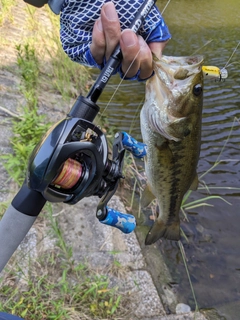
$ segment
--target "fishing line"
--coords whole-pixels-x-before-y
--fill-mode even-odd
[[[131,134],[133,127],[133,125],[135,122],[139,113],[139,111],[141,107],[143,104],[144,98],[142,98],[138,105],[134,115],[134,117],[131,123],[131,125],[129,129],[129,134]]]
[[[195,311],[199,311],[199,309],[195,293],[191,279],[190,274],[188,268],[186,254],[183,246],[181,241],[179,239],[178,243],[183,260],[187,275],[191,289],[193,297],[195,304]]]
[[[64,162],[64,163],[59,174],[58,175],[52,182],[53,185],[58,188],[69,189],[70,189],[76,185],[80,178],[82,174],[83,170],[81,163],[73,159],[69,158]]]
[[[162,16],[164,12],[168,6],[171,0],[168,0],[168,1],[164,8],[161,12]]]
[[[223,78],[224,79],[228,77],[228,72],[226,68],[228,65],[229,67],[229,63],[233,56],[237,50],[237,49],[240,44],[240,40],[236,47],[233,51],[225,66],[224,67],[220,69],[220,82]]]
[[[190,55],[194,55],[198,52],[203,48],[209,44],[214,40],[212,39],[210,40],[209,40],[199,48]]]
[[[119,89],[119,88],[126,77],[126,75],[132,66],[133,64],[136,60],[139,54],[141,49],[139,49],[139,50],[131,63],[125,73],[123,77],[120,81],[112,95],[110,99],[109,100],[109,101],[101,114],[101,116],[104,114],[107,109],[109,105],[112,101],[114,97]],[[149,36],[148,34],[148,37],[145,39],[147,40]]]
[[[202,70],[204,75],[211,78],[218,78],[219,80],[220,81],[224,81],[227,77],[228,79],[228,72],[226,68],[227,67],[238,62],[234,62],[230,64],[230,62],[233,56],[237,50],[240,44],[240,40],[237,45],[233,51],[230,57],[224,67],[220,69],[219,67],[213,66],[202,66]]]
[[[220,158],[229,141],[234,129],[235,123],[240,121],[239,120],[237,117],[234,117],[234,119],[230,130],[226,140],[217,158],[212,166],[199,177],[200,180],[202,178],[210,172],[221,162],[230,161],[230,160],[226,159],[224,159],[220,160]],[[232,161],[239,161],[237,160],[231,160]]]
[[[109,105],[112,101],[123,81],[126,77],[126,75],[132,66],[133,64],[136,60],[141,50],[140,48],[139,50],[131,63],[127,69],[123,77],[120,81],[112,95],[103,111],[101,113],[101,118],[107,109]],[[168,1],[161,13],[162,16],[164,12],[165,11],[171,1],[172,0],[168,0]],[[151,33],[152,29],[149,33],[145,40],[146,41],[147,41]]]
[[[225,69],[228,65],[228,64],[231,60],[233,56],[237,50],[240,44],[240,41],[239,41],[236,47],[233,51],[231,55],[226,64],[222,69]]]

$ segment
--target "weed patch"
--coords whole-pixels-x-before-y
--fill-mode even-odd
[[[17,62],[22,80],[21,91],[25,98],[29,109],[32,110],[37,106],[37,89],[39,81],[39,61],[36,55],[35,49],[28,44],[24,45],[26,46],[18,45],[16,46],[17,52]]]
[[[24,106],[22,118],[18,120],[14,119],[12,121],[12,132],[13,134],[10,139],[10,143],[12,147],[13,152],[9,154],[5,154],[0,157],[3,161],[3,164],[9,175],[14,181],[20,185],[24,182],[27,166],[28,160],[32,151],[43,135],[49,127],[49,123],[44,123],[45,117],[37,115],[37,108],[33,106],[31,110]]]
[[[45,123],[45,115],[38,115],[38,105],[37,107],[38,99],[37,92],[39,68],[39,62],[34,49],[28,45],[22,46],[17,46],[18,57],[17,62],[21,78],[21,90],[26,100],[26,105],[22,107],[22,115],[18,118],[14,118],[12,121],[12,134],[10,141],[13,151],[11,154],[5,154],[0,157],[4,162],[4,166],[11,178],[20,185],[22,184],[25,178],[25,174],[29,157],[34,148],[40,140],[49,127],[50,123]]]
[[[8,20],[13,21],[13,16],[11,12],[12,6],[17,2],[13,0],[1,0],[0,5],[0,26],[2,25],[4,21],[8,19]]]
[[[3,282],[0,292],[0,310],[18,315],[22,317],[26,320],[59,319],[113,319],[118,309],[121,305],[121,294],[119,294],[117,288],[112,288],[107,277],[95,273],[83,264],[78,264],[70,269],[66,269],[61,265],[61,261],[56,253],[52,252],[44,256],[35,263],[31,265],[31,272],[27,278],[22,278],[24,285],[22,285],[22,290],[19,290],[19,285],[16,276],[12,275],[11,280],[6,278]]]

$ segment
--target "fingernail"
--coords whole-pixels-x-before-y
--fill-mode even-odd
[[[126,30],[123,30],[122,35],[122,40],[125,46],[130,47],[135,45],[136,43],[136,36],[133,31],[128,30],[124,29]]]
[[[109,2],[105,4],[103,8],[105,14],[108,20],[113,21],[114,21],[118,20],[118,16],[114,5],[112,2]]]
[[[103,32],[103,28],[101,19],[100,18],[95,22],[97,23],[97,27],[99,31]]]

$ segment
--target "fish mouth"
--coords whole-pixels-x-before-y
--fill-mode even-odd
[[[154,70],[157,75],[161,81],[167,87],[171,90],[176,82],[181,81],[182,87],[186,83],[190,81],[197,74],[201,71],[203,60],[203,56],[199,55],[193,56],[185,56],[181,57],[165,56],[163,55],[161,59],[154,57],[153,59],[154,63],[153,64]]]
[[[197,104],[196,100],[202,100],[202,93],[203,81],[202,70],[203,56],[199,55],[194,56],[185,56],[181,57],[163,56],[160,60],[156,57],[153,57],[153,65],[155,73],[155,76],[149,79],[146,85],[146,95],[145,100],[147,101],[146,106],[143,111],[152,130],[159,133],[167,139],[177,141],[181,140],[186,132],[180,134],[178,130],[186,121],[187,117],[193,112],[192,104]],[[195,87],[200,90],[199,96],[195,97],[193,92]]]

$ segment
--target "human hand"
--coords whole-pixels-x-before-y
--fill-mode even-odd
[[[92,56],[98,64],[102,64],[105,56],[107,61],[119,42],[123,54],[122,69],[123,74],[128,78],[133,78],[140,70],[139,77],[141,79],[145,79],[150,77],[153,71],[152,66],[152,53],[154,53],[159,59],[167,42],[154,42],[147,44],[141,36],[137,35],[130,29],[126,29],[121,32],[118,15],[112,2],[108,2],[103,5],[100,18],[95,23],[92,35],[92,42],[90,48]]]

